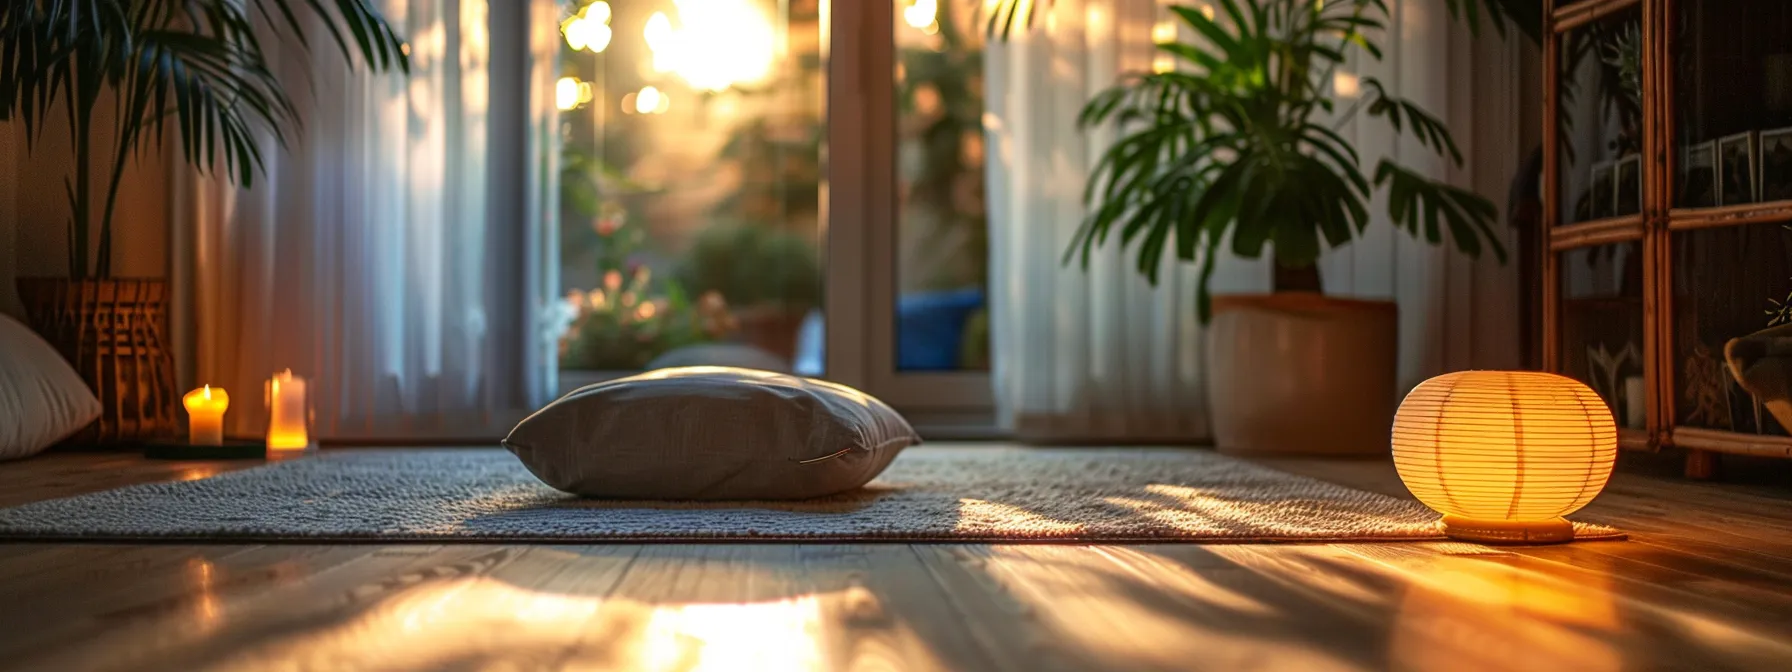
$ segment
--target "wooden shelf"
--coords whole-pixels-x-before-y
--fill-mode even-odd
[[[1630,428],[1618,428],[1618,446],[1623,450],[1654,451],[1657,447],[1652,445],[1649,434],[1646,430]]]
[[[1632,450],[1676,446],[1686,448],[1688,476],[1714,477],[1718,453],[1792,458],[1792,437],[1764,436],[1677,425],[1683,369],[1675,346],[1703,325],[1695,302],[1710,293],[1744,292],[1742,278],[1757,269],[1728,259],[1771,254],[1778,274],[1781,248],[1759,248],[1750,225],[1792,223],[1792,199],[1707,208],[1675,208],[1678,134],[1721,135],[1714,131],[1785,125],[1784,119],[1749,112],[1734,119],[1711,117],[1710,109],[1737,111],[1737,104],[1753,104],[1754,79],[1730,81],[1739,63],[1778,53],[1769,41],[1732,39],[1733,33],[1779,37],[1792,16],[1756,17],[1745,3],[1686,0],[1551,0],[1546,6],[1542,67],[1543,151],[1542,209],[1546,224],[1559,224],[1564,212],[1564,133],[1582,132],[1568,137],[1640,156],[1640,214],[1558,226],[1545,230],[1532,248],[1540,258],[1542,362],[1547,371],[1585,365],[1573,352],[1594,333],[1639,342],[1644,381],[1646,431],[1620,430],[1620,445]],[[1583,93],[1610,85],[1586,67],[1619,40],[1637,49],[1641,64],[1637,109],[1624,108],[1620,124],[1563,125],[1562,118],[1593,117],[1609,123],[1607,110],[1593,111],[1590,105],[1563,107],[1564,82],[1577,82]],[[1567,273],[1584,273],[1564,251],[1616,244],[1633,248],[1621,270],[1622,297],[1568,298],[1567,289],[1587,285],[1564,282]],[[1733,227],[1732,234],[1688,237],[1677,232]],[[1748,245],[1743,255],[1712,256],[1718,245]],[[1718,85],[1723,97],[1694,85],[1681,97],[1675,88],[1691,83]],[[1728,264],[1700,274],[1696,263]],[[1685,293],[1701,277],[1698,296]],[[1599,38],[1600,45],[1583,44],[1582,36]],[[1731,98],[1741,102],[1710,108]],[[1681,120],[1697,121],[1696,130]]]
[[[1673,430],[1672,439],[1674,445],[1678,447],[1720,453],[1785,458],[1792,458],[1792,437],[1755,435],[1716,430],[1688,427],[1678,427]]]
[[[1623,216],[1554,227],[1549,232],[1549,247],[1552,252],[1642,240],[1646,232],[1645,221],[1641,214]]]
[[[1677,208],[1669,211],[1668,228],[1675,231],[1792,221],[1792,201],[1782,200],[1771,202],[1709,208]]]
[[[1621,11],[1641,4],[1641,0],[1586,0],[1565,6],[1557,6],[1551,17],[1551,24],[1555,33],[1562,33]]]

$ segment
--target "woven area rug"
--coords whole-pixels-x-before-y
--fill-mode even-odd
[[[142,485],[0,510],[0,537],[55,539],[354,542],[433,541],[883,541],[1296,542],[1426,540],[1442,538],[1438,515],[1414,502],[1352,489],[1251,464],[1204,450],[1174,449],[917,448],[905,452],[877,481],[854,493],[800,502],[677,503],[583,500],[543,486],[508,452],[493,450],[343,451],[190,481]],[[1609,528],[1577,524],[1579,538],[1614,538],[1622,535]]]

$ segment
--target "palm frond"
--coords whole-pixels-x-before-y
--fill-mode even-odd
[[[1471,257],[1480,256],[1483,237],[1501,263],[1506,262],[1506,253],[1497,233],[1491,228],[1498,211],[1492,203],[1474,193],[1440,181],[1432,180],[1384,159],[1376,170],[1376,186],[1387,186],[1389,197],[1389,213],[1395,224],[1415,237],[1420,237],[1432,244],[1442,243],[1440,224],[1449,229],[1451,237],[1461,252]]]
[[[219,171],[245,188],[264,170],[262,136],[283,143],[297,128],[298,113],[267,62],[258,21],[302,46],[308,45],[307,32],[321,24],[351,63],[357,59],[372,71],[409,70],[404,40],[378,12],[373,0],[126,0],[23,0],[0,5],[0,121],[20,119],[33,146],[45,115],[58,100],[67,105],[78,173],[70,179],[70,269],[75,277],[89,277],[89,243],[97,224],[97,262],[91,266],[99,277],[109,273],[111,221],[125,161],[147,144],[158,141],[171,118],[179,129],[184,159],[202,171]],[[117,109],[104,208],[96,223],[89,210],[93,187],[90,181],[94,110],[106,89],[114,92]]]
[[[1366,113],[1371,117],[1385,118],[1396,132],[1409,131],[1420,143],[1441,155],[1447,155],[1457,167],[1463,165],[1463,157],[1446,125],[1419,106],[1407,100],[1393,97],[1376,77],[1363,78],[1362,83],[1373,93],[1368,99]]]

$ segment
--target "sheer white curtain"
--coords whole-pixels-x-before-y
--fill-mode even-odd
[[[1540,146],[1541,108],[1536,49],[1514,30],[1506,40],[1489,30],[1476,38],[1461,21],[1452,20],[1444,0],[1389,0],[1388,28],[1378,35],[1385,57],[1379,61],[1357,55],[1354,75],[1378,77],[1396,95],[1415,101],[1449,124],[1466,161],[1457,168],[1407,136],[1397,138],[1384,122],[1358,117],[1344,123],[1338,132],[1355,143],[1365,165],[1372,166],[1384,156],[1392,156],[1413,169],[1441,177],[1493,200],[1504,223],[1507,191],[1526,154]],[[1510,260],[1502,266],[1490,253],[1478,260],[1459,255],[1450,241],[1433,246],[1394,229],[1386,216],[1385,196],[1378,194],[1371,208],[1374,219],[1363,236],[1344,248],[1328,251],[1319,264],[1329,295],[1396,301],[1400,312],[1400,354],[1398,380],[1402,393],[1431,376],[1457,370],[1522,368],[1519,313],[1520,281],[1516,231],[1497,225]]]
[[[1110,246],[1096,253],[1087,271],[1060,261],[1085,212],[1081,198],[1084,181],[1103,148],[1116,137],[1112,129],[1079,132],[1075,120],[1084,102],[1123,73],[1149,69],[1153,56],[1151,30],[1160,13],[1154,0],[1056,0],[1028,32],[1017,30],[1006,43],[992,44],[985,58],[991,251],[993,384],[999,421],[1022,438],[1052,441],[1115,439],[1142,441],[1191,441],[1207,436],[1203,334],[1194,312],[1195,268],[1169,260],[1155,289],[1136,272],[1129,252]],[[1260,291],[1269,289],[1267,265],[1228,258],[1216,273],[1214,288],[1220,291]]]
[[[1081,132],[1074,123],[1082,104],[1121,73],[1147,70],[1153,62],[1152,26],[1168,15],[1155,0],[1058,0],[1042,5],[1034,28],[990,47],[985,59],[991,246],[993,384],[999,420],[1023,438],[1037,440],[1195,441],[1209,436],[1204,372],[1204,337],[1194,313],[1195,269],[1170,259],[1155,289],[1138,276],[1127,253],[1110,246],[1097,254],[1087,272],[1060,262],[1083,213],[1082,186],[1100,152],[1116,136],[1112,128]],[[1383,37],[1388,59],[1363,66],[1363,74],[1380,76],[1397,95],[1411,96],[1450,122],[1471,163],[1463,170],[1421,159],[1424,149],[1364,120],[1344,125],[1371,167],[1376,157],[1393,154],[1499,201],[1528,141],[1520,141],[1521,109],[1520,45],[1489,36],[1475,41],[1450,21],[1442,0],[1391,0],[1390,35]],[[1390,226],[1380,199],[1368,237],[1321,260],[1328,294],[1397,301],[1401,312],[1401,383],[1409,388],[1427,376],[1458,368],[1517,366],[1517,267],[1465,259],[1448,249],[1413,241]],[[1270,289],[1269,265],[1226,256],[1216,269],[1213,292],[1261,292]]]
[[[266,141],[267,176],[248,191],[179,171],[175,273],[186,309],[178,316],[193,382],[221,385],[236,394],[229,431],[257,434],[266,423],[260,385],[271,373],[286,369],[309,379],[315,435],[321,438],[494,436],[553,392],[553,347],[539,314],[552,298],[541,278],[552,278],[551,210],[533,202],[553,192],[525,184],[551,176],[552,105],[540,91],[550,90],[555,44],[531,37],[530,24],[553,26],[552,0],[488,3],[484,0],[387,0],[381,8],[409,42],[410,75],[351,72],[334,46],[321,41],[308,52],[286,44],[275,65],[302,112],[304,128],[284,150]]]

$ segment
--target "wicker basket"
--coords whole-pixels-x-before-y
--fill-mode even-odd
[[[177,429],[175,369],[165,333],[168,287],[162,279],[73,280],[64,278],[19,278],[16,284],[34,330],[52,344],[72,365],[93,390],[104,408],[99,420],[72,439],[75,443],[114,444],[176,433]]]

